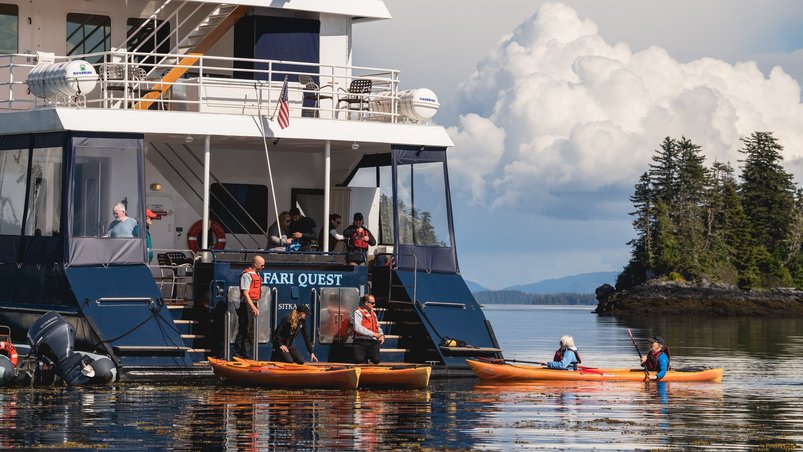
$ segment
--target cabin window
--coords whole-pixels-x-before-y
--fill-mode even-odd
[[[170,53],[170,23],[164,20],[159,20],[136,18],[128,18],[127,23],[128,51],[140,53],[158,53],[165,54]],[[135,58],[139,62],[144,66],[150,67],[157,61],[155,56],[136,56]]]
[[[20,235],[22,228],[29,157],[29,149],[0,150],[0,235]]]
[[[62,147],[45,148],[33,149],[30,180],[29,185],[29,198],[25,228],[25,236],[60,236],[60,224],[62,177]]]
[[[268,190],[266,186],[245,184],[213,183],[210,188],[210,210],[211,218],[221,224],[226,232],[240,234],[263,234],[267,229],[267,222]]]
[[[442,162],[428,162],[412,164],[398,165],[397,170],[399,233],[399,243],[405,245],[443,247],[451,247],[448,223],[445,176],[444,166]]]
[[[125,207],[127,216],[132,218],[140,224],[144,221],[137,216],[145,209],[141,208],[139,193],[138,153],[136,148],[88,147],[75,147],[75,165],[73,183],[73,237],[107,237],[110,225],[115,219],[112,208],[119,202]]]
[[[18,5],[0,3],[0,54],[14,54],[18,52],[18,38],[19,34],[18,15]]]
[[[282,81],[288,72],[290,81],[297,81],[296,72],[317,73],[320,51],[320,22],[316,20],[284,17],[248,16],[239,20],[234,28],[234,58],[283,61],[270,66],[273,81]],[[234,78],[267,80],[268,63],[238,60],[234,60],[234,67],[247,70],[235,72]],[[293,64],[284,62],[301,62],[310,64]]]
[[[105,52],[111,50],[111,21],[110,17],[106,16],[75,13],[67,13],[66,55],[83,55],[92,53]],[[103,61],[103,55],[101,55],[83,58],[92,64],[96,64]]]

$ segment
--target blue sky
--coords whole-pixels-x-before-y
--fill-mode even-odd
[[[401,69],[402,89],[425,87],[436,92],[442,105],[434,121],[447,127],[456,145],[449,153],[458,250],[463,276],[492,289],[585,272],[620,270],[630,256],[626,242],[632,238],[629,194],[663,136],[686,136],[702,146],[710,163],[715,159],[736,164],[739,138],[755,130],[772,130],[785,147],[786,165],[800,184],[803,174],[803,109],[799,93],[803,74],[803,9],[798,1],[705,1],[646,2],[637,0],[551,2],[512,0],[489,2],[466,0],[391,0],[386,2],[394,20],[355,26],[354,63],[360,65]]]

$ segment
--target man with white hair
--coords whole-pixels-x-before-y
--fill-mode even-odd
[[[572,370],[577,370],[577,366],[582,362],[572,336],[565,335],[560,338],[560,347],[556,352],[552,361],[546,363],[547,367],[551,369]]]
[[[123,203],[117,203],[113,208],[113,214],[115,218],[109,225],[108,237],[115,238],[130,238],[135,236],[134,231],[138,223],[136,220],[126,215],[126,209]]]

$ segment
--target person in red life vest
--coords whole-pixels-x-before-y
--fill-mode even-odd
[[[666,345],[664,339],[660,335],[652,338],[649,352],[644,356],[642,358],[642,364],[646,370],[658,372],[655,376],[650,377],[651,380],[659,380],[664,377],[667,371],[670,370],[670,363],[671,355],[669,349]]]
[[[353,220],[353,224],[344,230],[343,235],[346,240],[346,259],[348,263],[355,266],[360,265],[365,265],[367,262],[367,254],[369,246],[376,246],[376,240],[373,235],[364,225],[364,219],[362,213],[354,213]]]
[[[552,361],[546,363],[547,367],[551,369],[573,370],[577,370],[577,367],[581,362],[580,356],[572,336],[565,335],[560,338],[560,348],[556,351]]]
[[[241,302],[237,310],[238,320],[238,331],[235,340],[235,355],[244,358],[250,358],[251,351],[253,350],[253,334],[254,318],[259,316],[260,312],[258,306],[262,291],[262,282],[259,272],[264,268],[265,262],[262,256],[256,255],[253,259],[252,266],[243,270],[240,280]]]
[[[282,362],[294,362],[297,364],[303,364],[304,360],[299,351],[295,348],[293,344],[298,333],[301,332],[303,338],[307,349],[310,355],[310,360],[314,362],[318,361],[317,357],[312,351],[312,345],[306,327],[306,319],[310,312],[309,307],[300,303],[289,315],[285,316],[277,327],[274,334],[273,341],[273,349],[272,360]]]
[[[369,362],[377,365],[380,361],[380,345],[384,343],[385,337],[383,332],[380,326],[374,309],[376,302],[374,295],[367,294],[363,298],[362,305],[355,310],[353,318],[354,334],[354,362],[358,364]]]

